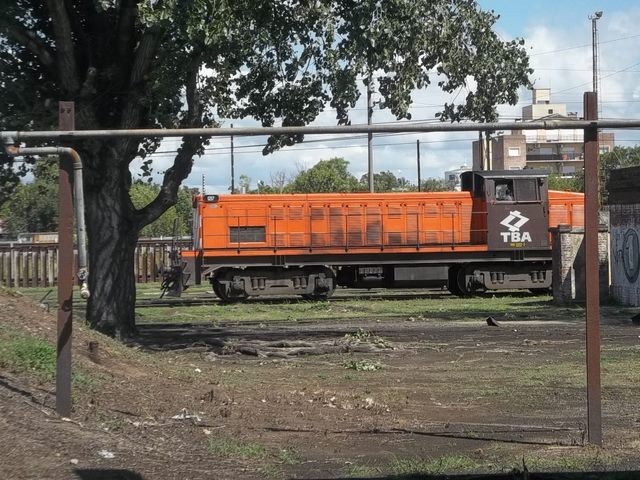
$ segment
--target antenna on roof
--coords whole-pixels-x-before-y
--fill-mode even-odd
[[[203,173],[202,178],[201,193],[204,197],[205,193],[205,177]]]

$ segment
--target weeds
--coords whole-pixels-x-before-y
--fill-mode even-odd
[[[482,468],[482,464],[466,456],[458,455],[445,456],[435,459],[424,459],[415,457],[405,458],[395,458],[391,465],[392,472],[397,475],[441,475],[445,473],[478,471]]]
[[[379,469],[366,465],[348,462],[344,468],[343,466],[343,471],[346,477],[351,478],[355,478],[372,477],[380,473]]]
[[[41,382],[54,381],[56,373],[56,351],[53,345],[44,339],[21,333],[16,332],[10,329],[3,329],[3,333],[9,333],[9,338],[0,338],[0,367],[21,373],[26,372],[33,373]],[[92,390],[97,383],[93,377],[77,369],[74,364],[72,375],[72,386],[82,390]]]
[[[280,463],[288,465],[294,465],[300,463],[297,453],[292,449],[281,449],[278,454],[278,459]]]
[[[56,352],[54,347],[45,340],[25,335],[20,334],[14,336],[8,340],[0,340],[0,366],[18,371],[30,371],[35,372],[41,379],[50,380],[54,379],[56,368]]]
[[[261,444],[253,442],[248,442],[232,439],[211,439],[208,444],[208,449],[212,454],[224,457],[240,458],[246,460],[251,459],[253,460],[266,458],[268,454],[267,449]]]
[[[354,360],[344,361],[343,364],[344,368],[351,369],[357,371],[375,371],[383,369],[383,365],[378,361],[375,362],[367,360],[363,360],[357,361]]]
[[[359,328],[355,333],[345,335],[345,340],[350,343],[366,343],[371,344],[379,348],[391,348],[389,344],[386,340],[379,336],[373,333],[363,329]]]

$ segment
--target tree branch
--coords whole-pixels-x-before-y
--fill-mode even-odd
[[[135,28],[135,24],[137,16],[137,2],[134,0],[122,0],[120,8],[120,13],[117,25],[117,58],[124,59],[129,57],[134,45],[134,38],[133,33]]]
[[[47,0],[48,9],[52,19],[52,24],[55,36],[56,52],[56,61],[58,72],[59,85],[64,92],[69,95],[75,95],[79,85],[76,67],[76,62],[70,22],[65,5],[64,0]]]
[[[71,27],[73,33],[79,41],[82,51],[86,57],[86,65],[92,65],[92,48],[91,41],[89,36],[83,27],[81,17],[76,9],[72,0],[65,0],[65,8]]]
[[[51,50],[47,47],[45,43],[32,32],[21,26],[10,24],[8,25],[0,25],[0,32],[4,31],[6,35],[12,38],[17,42],[22,45],[30,52],[36,56],[44,68],[51,68],[54,64],[54,59]]]
[[[149,29],[143,35],[135,51],[135,55],[130,74],[127,89],[129,92],[127,100],[123,108],[120,123],[120,128],[125,129],[139,127],[139,123],[142,107],[140,100],[145,92],[146,80],[162,37],[161,32],[157,29]]]
[[[176,203],[178,190],[183,180],[190,174],[193,164],[193,157],[200,152],[206,139],[202,137],[183,137],[181,146],[175,158],[172,166],[166,170],[163,180],[163,184],[157,197],[149,204],[138,212],[137,219],[141,228],[157,219],[170,207]],[[203,107],[197,86],[201,57],[196,53],[187,67],[186,82],[187,114],[181,126],[186,127],[200,127],[203,123],[202,117]]]

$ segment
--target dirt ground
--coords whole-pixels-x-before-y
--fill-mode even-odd
[[[31,371],[0,367],[0,444],[3,450],[0,479],[156,479],[407,478],[418,471],[439,478],[455,473],[489,473],[495,478],[512,478],[515,471],[613,470],[638,475],[640,373],[631,367],[640,359],[640,327],[616,317],[602,319],[604,449],[584,445],[586,416],[583,320],[517,321],[498,318],[499,326],[488,326],[483,317],[476,322],[424,321],[416,318],[309,322],[143,325],[136,345],[126,346],[86,329],[79,320],[74,327],[74,370],[82,374],[74,384],[74,408],[70,420],[55,415],[55,381]],[[55,317],[26,298],[0,293],[0,333],[6,337],[17,331],[53,340],[55,336]],[[96,351],[89,352],[88,341],[99,343]]]

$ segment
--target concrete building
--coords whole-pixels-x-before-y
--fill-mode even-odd
[[[478,148],[479,142],[473,142],[473,170],[517,170],[528,168],[545,170],[551,173],[572,176],[583,169],[584,161],[584,141],[583,130],[574,129],[572,130],[514,130],[509,133],[500,133],[489,141],[485,148],[484,162],[482,166]],[[567,112],[565,104],[551,103],[551,89],[534,89],[532,99],[532,104],[522,107],[522,122],[541,120],[578,120],[577,112]],[[614,145],[614,134],[609,132],[599,132],[600,152],[605,153],[612,150]]]
[[[471,170],[471,167],[466,165],[461,165],[458,169],[450,170],[444,172],[444,180],[446,185],[451,187],[455,191],[461,191],[461,184],[460,175],[465,172]]]

